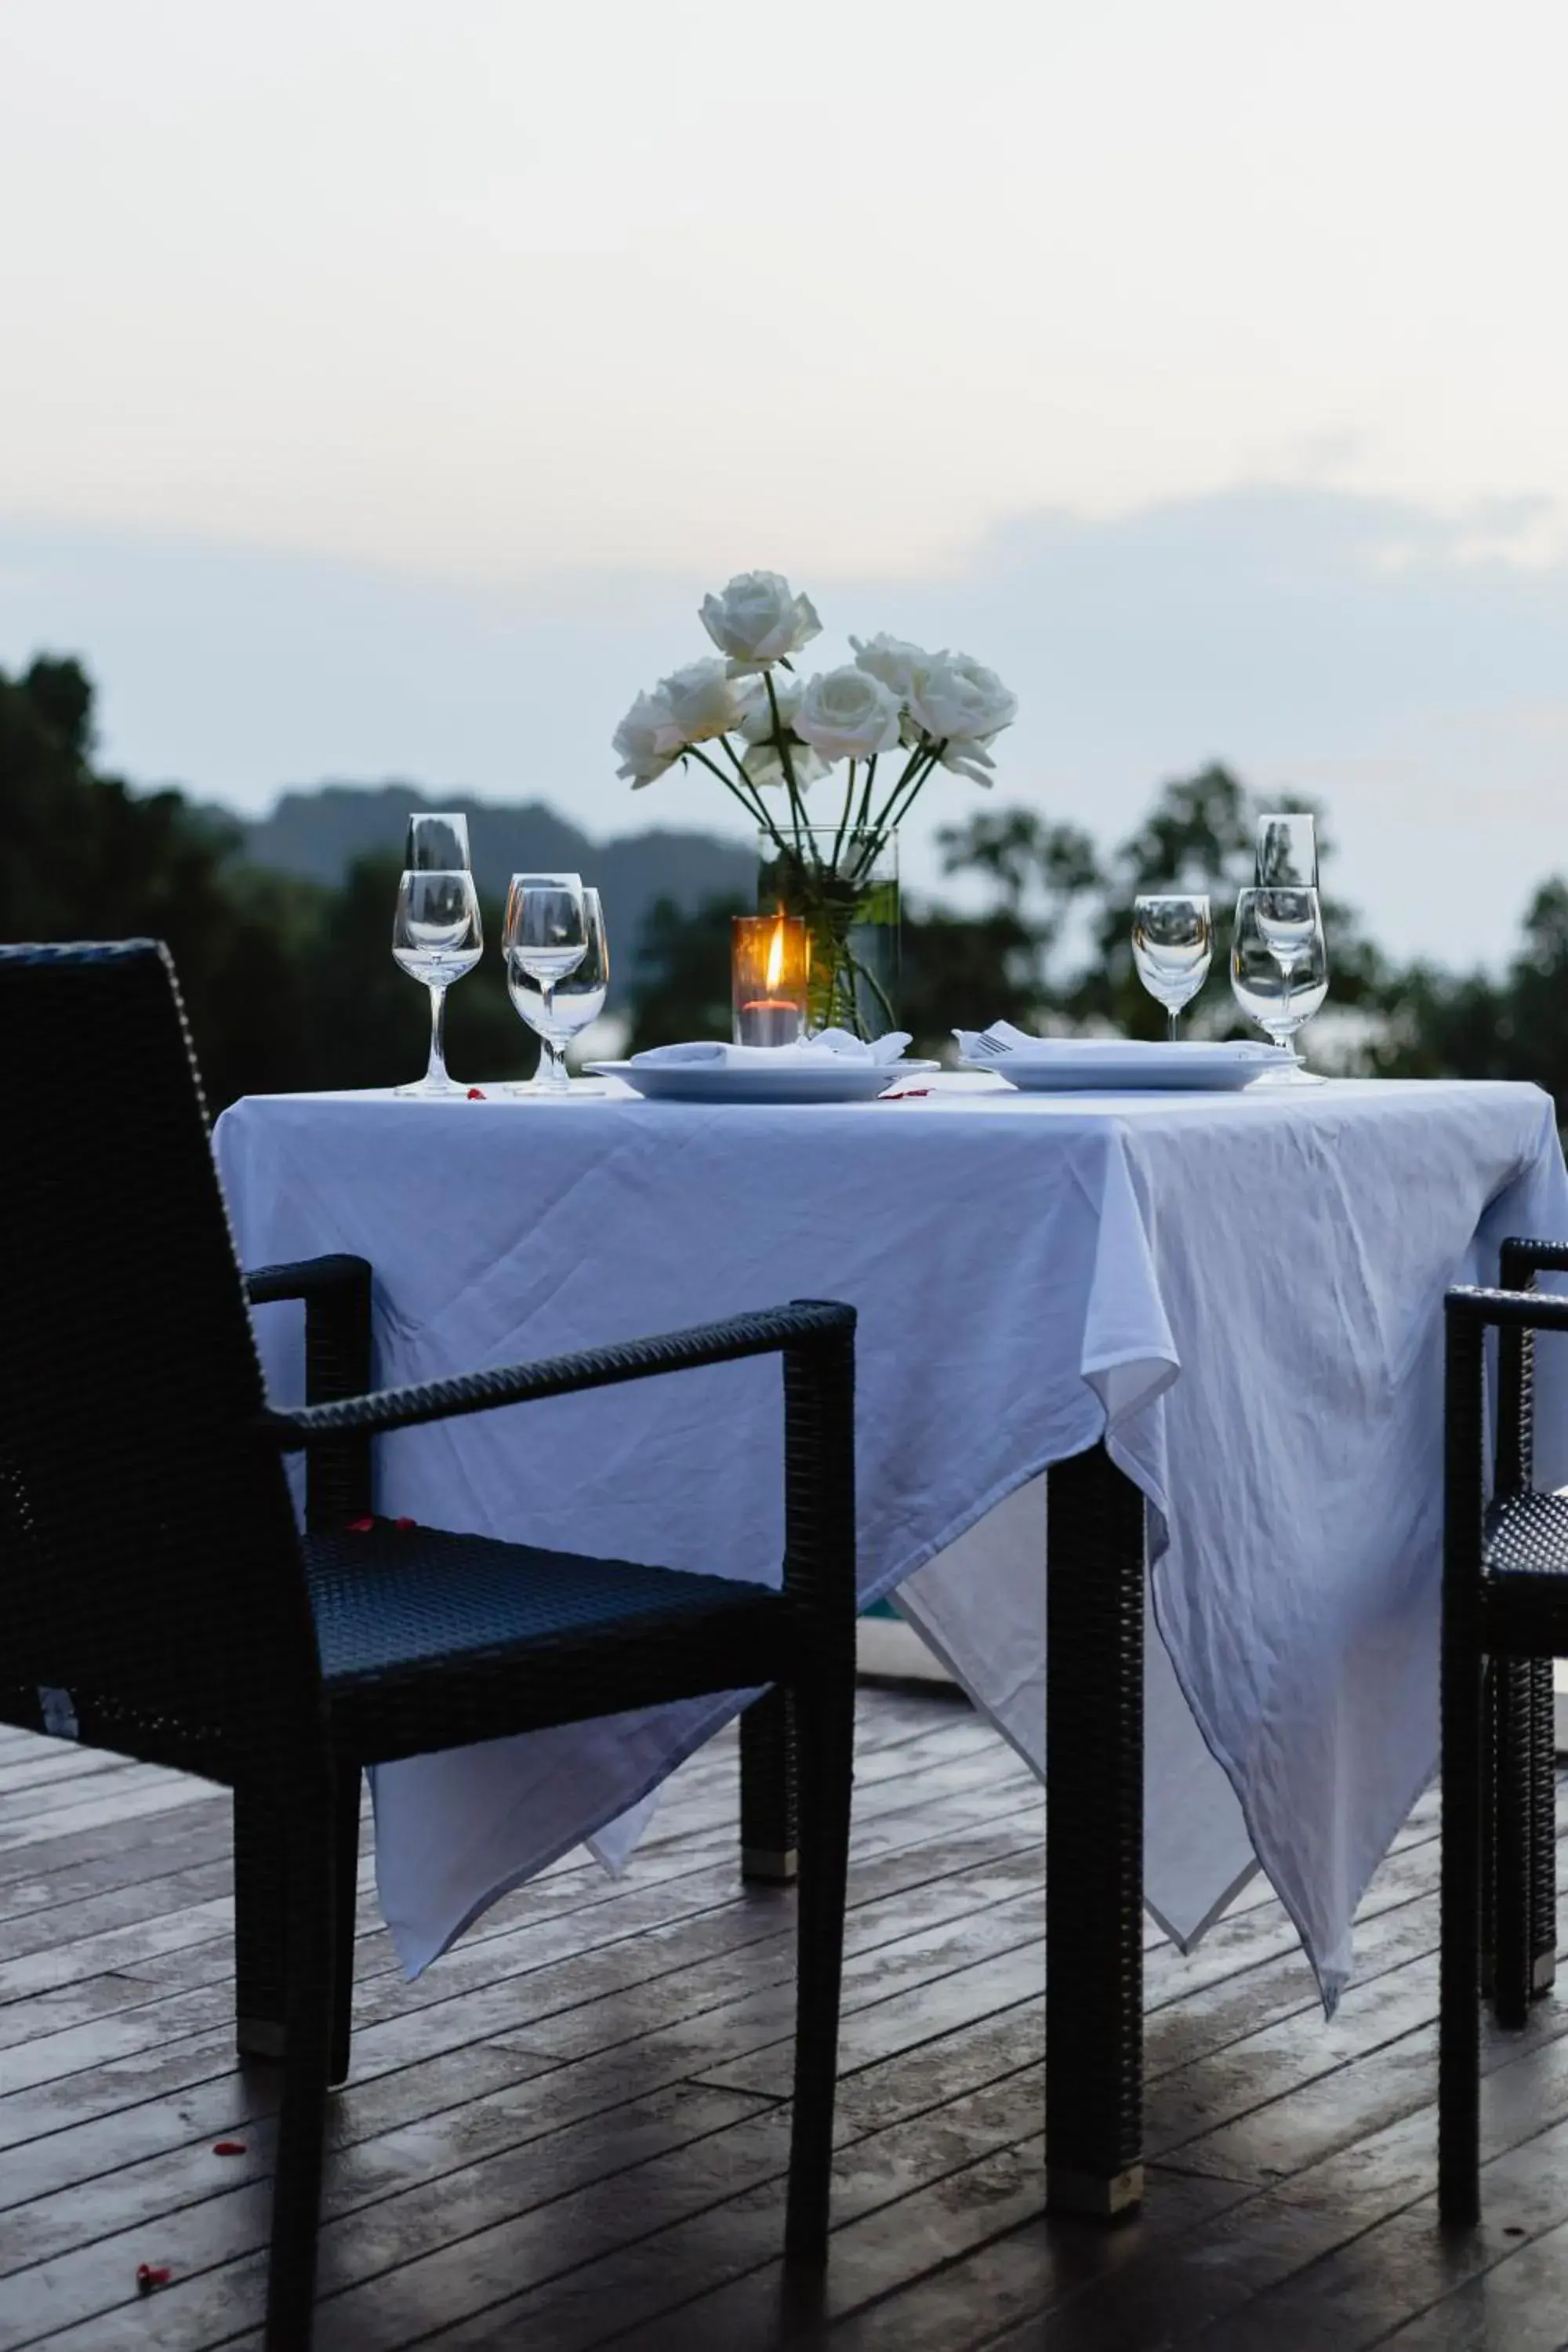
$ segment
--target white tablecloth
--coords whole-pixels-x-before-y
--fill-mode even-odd
[[[1149,1645],[1147,1887],[1152,1909],[1184,1941],[1198,1935],[1259,1860],[1291,1913],[1331,2003],[1349,1975],[1354,1904],[1435,1762],[1441,1481],[1441,1292],[1454,1279],[1495,1278],[1496,1244],[1510,1233],[1568,1234],[1568,1185],[1548,1098],[1525,1086],[1347,1084],[1241,1097],[1027,1097],[1000,1091],[850,1107],[704,1108],[622,1101],[407,1103],[375,1095],[249,1098],[223,1116],[215,1145],[246,1265],[348,1249],[375,1267],[377,1381],[389,1385],[654,1331],[804,1295],[858,1305],[859,1539],[864,1597],[890,1591],[1037,1769],[1044,1755],[1043,1470],[1103,1436],[1150,1502],[1157,1640]],[[380,1445],[380,1508],[440,1525],[614,1556],[776,1580],[781,1544],[778,1369],[757,1362],[401,1433]],[[421,1968],[504,1889],[594,1832],[612,1862],[630,1848],[648,1808],[618,1821],[733,1709],[710,1701],[384,1768],[374,1776],[381,1898],[405,1966]],[[1539,1469],[1568,1478],[1568,1389],[1552,1340],[1541,1348]],[[300,1395],[298,1310],[258,1316],[273,1395]]]

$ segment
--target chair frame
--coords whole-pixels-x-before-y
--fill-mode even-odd
[[[1487,1574],[1486,1339],[1498,1331],[1499,1416],[1494,1493],[1500,1502],[1528,1490],[1531,1481],[1532,1337],[1537,1330],[1568,1331],[1568,1297],[1521,1288],[1451,1288],[1446,1298],[1445,1521],[1441,1683],[1442,1801],[1438,2201],[1444,2225],[1468,2229],[1479,2219],[1479,2026],[1485,1913],[1491,1911],[1491,1989],[1500,2024],[1522,2027],[1533,1992],[1551,1981],[1542,1956],[1550,1906],[1552,1949],[1555,1945],[1554,1782],[1550,1660],[1568,1652],[1568,1580],[1541,1578],[1536,1593],[1499,1591]],[[1568,1270],[1568,1246],[1520,1240],[1504,1245],[1502,1270],[1519,1281],[1539,1270]]]
[[[800,1803],[805,1827],[798,1895],[797,2026],[785,2249],[790,2261],[819,2263],[826,2258],[853,1735],[855,1643],[852,1307],[797,1301],[788,1307],[669,1335],[262,1415],[261,1433],[284,1451],[340,1450],[344,1440],[773,1352],[784,1356],[785,1538],[783,1597],[801,1622],[793,1672],[784,1675],[801,1717]],[[324,1738],[320,1754],[297,1759],[292,1786],[279,1791],[290,1826],[284,1951],[285,2083],[279,2133],[268,2321],[268,2352],[295,2352],[309,2342],[326,2091],[346,2067],[352,1969],[335,1959],[340,1920],[352,1916],[344,1854],[350,1801],[342,1783],[343,1764]],[[358,1765],[353,1759],[353,1807],[357,1824]],[[591,1719],[587,1706],[555,1719]]]
[[[370,1298],[363,1263],[341,1259],[241,1276],[225,1214],[184,1014],[166,950],[146,941],[0,948],[0,1008],[44,1062],[43,1106],[0,1153],[6,1345],[0,1350],[0,1719],[205,1778],[235,1791],[237,1850],[237,2011],[258,2028],[284,2026],[266,2334],[268,2352],[308,2352],[329,2080],[347,2064],[359,1777],[365,1764],[712,1692],[775,1685],[790,1692],[800,1731],[797,2021],[785,2255],[819,2263],[826,2249],[853,1746],[856,1602],[853,1308],[806,1300],[681,1331],[376,1393],[362,1390]],[[504,1547],[430,1531],[395,1583],[402,1613],[374,1624],[380,1530],[354,1568],[343,1518],[363,1515],[371,1440],[392,1430],[765,1356],[780,1357],[783,1375],[784,1547],[780,1587],[627,1567],[624,1614],[611,1563],[591,1610],[574,1613],[572,1561],[515,1546],[519,1575],[538,1561],[540,1606],[526,1607]],[[246,1308],[303,1296],[312,1401],[294,1411],[268,1408]],[[439,1614],[471,1567],[478,1592],[500,1591],[499,1615]],[[303,1453],[311,1529],[300,1536],[282,1471],[284,1455]],[[324,1677],[317,1599],[323,1624],[339,1625]],[[324,1613],[355,1592],[360,1620]]]

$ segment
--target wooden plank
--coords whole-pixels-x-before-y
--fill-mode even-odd
[[[496,1907],[444,1962],[407,1987],[376,1917],[368,1851],[362,1867],[356,2077],[333,2102],[319,2352],[403,2352],[405,2346],[648,2352],[1021,2352],[1047,2339],[1054,2352],[1344,2352],[1392,2341],[1413,2352],[1559,2352],[1568,2268],[1568,2004],[1543,2003],[1521,2038],[1484,2037],[1485,2227],[1461,2247],[1439,2242],[1431,2214],[1437,1804],[1430,1794],[1410,1817],[1361,1910],[1358,1981],[1328,2027],[1288,1919],[1261,1881],[1187,1960],[1153,1930],[1145,1937],[1152,2135],[1166,2151],[1141,2221],[1114,2233],[1041,2219],[1041,1792],[1000,1741],[962,1706],[863,1693],[832,2264],[815,2299],[780,2264],[793,2003],[793,1897],[738,1885],[734,1733],[682,1768],[625,1881],[570,1856]],[[257,2347],[275,2072],[233,2063],[226,1802],[221,1792],[20,1736],[0,1745],[0,1828],[50,1830],[0,1853],[0,2350],[207,2352]],[[174,2284],[150,2300],[134,2294],[135,2262],[169,2260]],[[57,1754],[72,1768],[54,1785],[32,1777]]]

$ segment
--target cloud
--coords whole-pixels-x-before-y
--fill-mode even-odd
[[[1568,859],[1568,571],[1558,513],[1544,501],[1518,500],[1447,513],[1320,485],[1231,490],[1094,520],[1049,509],[1015,517],[942,577],[838,579],[818,595],[829,633],[816,652],[835,659],[848,630],[882,629],[974,652],[1003,671],[1024,702],[1019,726],[999,746],[998,800],[1027,798],[1110,834],[1131,824],[1157,781],[1221,756],[1263,790],[1307,789],[1328,800],[1342,853],[1337,880],[1392,946],[1461,960],[1504,951],[1534,881]],[[283,787],[322,778],[404,776],[502,798],[542,796],[600,833],[642,819],[740,824],[709,781],[671,777],[633,811],[613,773],[608,734],[640,684],[703,650],[694,611],[708,580],[654,572],[578,570],[505,592],[212,542],[143,538],[32,520],[0,524],[0,663],[13,667],[40,646],[80,652],[100,682],[105,752],[129,773],[258,810]],[[931,877],[931,825],[973,804],[971,787],[944,784],[930,792],[906,861],[916,883]]]

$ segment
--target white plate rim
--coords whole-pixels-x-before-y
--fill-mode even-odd
[[[906,1078],[939,1073],[942,1066],[933,1059],[904,1059],[892,1064],[868,1065],[846,1058],[841,1070],[817,1065],[794,1070],[770,1070],[764,1065],[732,1070],[722,1064],[668,1064],[647,1066],[635,1072],[631,1062],[601,1060],[583,1065],[590,1074],[617,1077],[637,1092],[637,1079],[651,1077],[658,1084],[686,1084],[695,1080],[715,1100],[724,1100],[723,1079],[748,1085],[759,1081],[766,1088],[780,1081],[782,1100],[784,1087],[808,1084],[819,1077],[868,1079],[874,1076],[881,1083],[867,1091],[870,1099]]]
[[[1110,1061],[1096,1061],[1087,1055],[1075,1064],[1058,1063],[1054,1068],[1038,1063],[1027,1064],[1016,1075],[1007,1070],[1007,1057],[961,1057],[960,1067],[968,1072],[996,1076],[1018,1091],[1171,1092],[1237,1091],[1288,1062],[1261,1061],[1253,1055],[1225,1064],[1210,1058],[1186,1066],[1191,1076],[1173,1078],[1167,1066],[1143,1064],[1131,1067]]]

